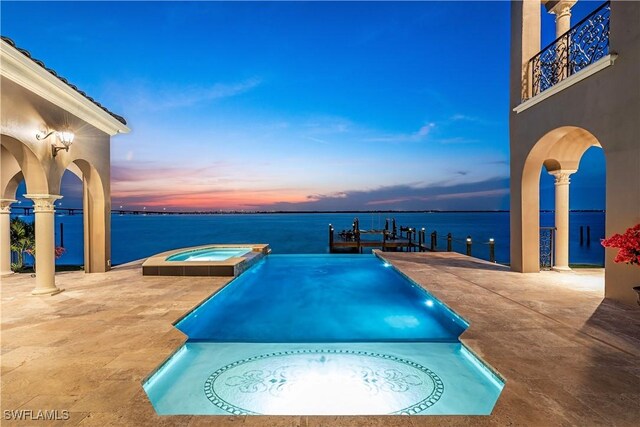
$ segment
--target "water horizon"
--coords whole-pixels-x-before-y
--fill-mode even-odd
[[[453,233],[453,252],[466,253],[466,237],[472,237],[472,256],[489,260],[489,239],[494,239],[496,262],[509,265],[510,228],[508,211],[460,212],[404,212],[394,211],[358,212],[282,213],[248,213],[157,215],[135,215],[111,213],[112,264],[117,265],[151,256],[164,251],[208,244],[269,244],[274,254],[320,254],[329,252],[328,239],[328,226],[332,225],[336,233],[351,229],[354,218],[358,217],[361,230],[384,229],[385,220],[395,218],[398,229],[402,226],[420,230],[425,227],[426,243],[430,242],[430,232],[437,231],[437,250],[446,250],[446,233]],[[572,264],[603,265],[604,249],[599,243],[604,236],[605,213],[600,211],[571,211],[570,216],[570,260]],[[67,252],[56,262],[60,265],[83,265],[83,215],[79,213],[71,215],[57,213],[55,217],[56,225],[56,245],[63,245]],[[553,211],[540,211],[540,227],[549,227],[554,225]],[[21,215],[14,212],[11,216],[33,221],[33,215]],[[581,246],[579,239],[581,225],[585,239]],[[590,245],[585,241],[588,226],[591,238]],[[61,237],[61,223],[64,229]]]
[[[331,213],[342,214],[365,213],[363,214],[392,213],[509,213],[510,209],[478,210],[445,210],[431,209],[409,210],[191,210],[187,211],[177,210],[164,210],[132,208],[111,208],[111,214],[126,214],[133,212],[155,214],[212,215],[239,214],[326,214]],[[82,212],[83,208],[71,207],[56,207],[56,215],[65,215],[61,212],[75,211]],[[599,212],[606,213],[606,209],[570,209],[569,212]],[[12,210],[17,209],[33,209],[31,204],[27,206],[12,206]],[[540,209],[539,212],[555,212],[555,209]]]

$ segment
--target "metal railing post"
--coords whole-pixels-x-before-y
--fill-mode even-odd
[[[566,40],[566,51],[565,56],[566,56],[565,60],[566,64],[566,73],[563,77],[562,75],[562,80],[563,80],[571,75],[571,59],[570,55],[571,49],[571,31],[570,31],[565,34]]]
[[[551,249],[550,260],[550,267],[553,267],[555,264],[555,233],[556,229],[555,227],[550,230],[550,245]]]
[[[467,236],[466,241],[466,254],[467,256],[471,256],[472,252],[472,241],[471,236]]]

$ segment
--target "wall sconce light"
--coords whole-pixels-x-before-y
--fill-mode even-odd
[[[75,136],[74,133],[67,129],[60,131],[51,131],[45,134],[44,132],[36,135],[36,140],[43,140],[54,134],[57,135],[56,136],[62,144],[62,146],[57,146],[55,142],[52,142],[52,153],[53,157],[56,157],[58,151],[63,150],[68,151],[70,146],[73,142]]]

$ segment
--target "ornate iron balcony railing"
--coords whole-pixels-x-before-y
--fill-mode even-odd
[[[531,92],[523,94],[523,101],[546,90],[605,56],[609,53],[610,7],[611,2],[607,1],[561,36],[529,60],[529,74],[531,81]]]
[[[541,270],[551,270],[555,263],[555,237],[556,227],[540,227],[540,266]]]

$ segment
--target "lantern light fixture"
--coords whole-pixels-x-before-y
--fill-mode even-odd
[[[36,134],[36,140],[44,140],[51,136],[55,134],[55,135],[62,145],[62,146],[57,145],[55,141],[51,144],[52,150],[52,156],[55,158],[59,150],[64,150],[68,152],[70,146],[73,142],[75,134],[67,128],[63,130],[59,131],[51,131],[47,133],[44,132]]]

